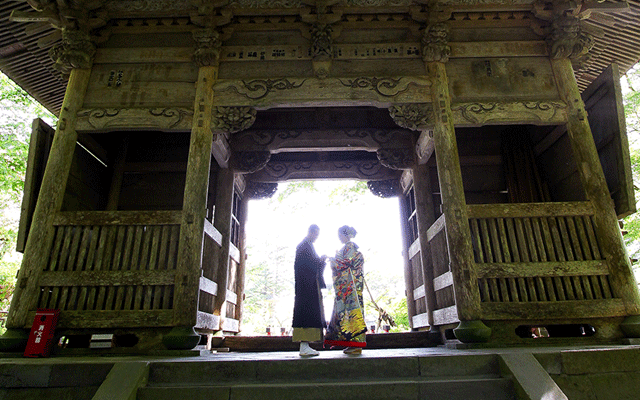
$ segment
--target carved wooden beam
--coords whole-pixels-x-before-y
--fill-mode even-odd
[[[324,130],[277,130],[248,130],[232,135],[231,146],[235,152],[268,150],[273,153],[292,151],[329,151],[352,150],[363,150],[374,151],[384,147],[391,147],[400,148],[412,146],[413,138],[412,132],[401,129],[346,129]]]
[[[381,180],[398,179],[400,175],[400,171],[396,171],[385,167],[377,160],[349,160],[345,161],[271,161],[261,170],[247,176],[247,180],[258,182],[279,182],[291,180],[332,179]]]

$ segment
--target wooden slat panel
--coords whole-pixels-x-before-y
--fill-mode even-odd
[[[237,294],[231,291],[232,290],[227,290],[226,295],[226,299],[227,303],[230,303],[236,305],[237,303]]]
[[[201,275],[200,280],[200,284],[199,286],[200,290],[214,296],[217,295],[218,287],[217,283]]]
[[[411,245],[408,250],[408,257],[409,259],[413,259],[419,252],[421,248],[420,243],[420,238],[418,237]]]
[[[606,261],[600,260],[590,260],[588,261],[560,262],[517,263],[497,263],[475,264],[479,278],[521,277],[570,276],[603,275],[608,274],[608,269]]]
[[[594,211],[590,202],[558,202],[550,203],[546,203],[492,204],[476,204],[467,206],[469,218],[506,218],[529,217],[566,216],[575,216],[592,215]]]
[[[416,301],[420,299],[425,297],[425,287],[426,286],[422,285],[421,286],[415,289],[414,288],[413,295],[414,301]],[[437,290],[439,289],[434,289]]]
[[[449,271],[435,278],[434,279],[434,290],[437,291],[453,285],[453,276],[451,271]]]
[[[231,318],[225,318],[223,323],[222,326],[222,330],[226,332],[238,332],[239,330],[239,321]]]
[[[429,242],[438,234],[444,229],[445,225],[445,216],[443,213],[428,229],[426,234],[426,238]]]
[[[459,322],[456,305],[441,309],[434,310],[433,315],[434,325],[444,325]]]
[[[240,252],[238,248],[237,250],[237,247],[231,243],[229,245],[229,254],[230,258],[236,262],[236,263],[240,263]]]
[[[129,285],[169,285],[174,283],[175,275],[175,271],[146,271],[142,272],[132,271],[79,271],[75,272],[43,272],[39,278],[40,286],[106,286]]]
[[[63,311],[60,313],[57,328],[103,328],[107,329],[112,328],[141,327],[159,327],[172,325],[173,310],[125,311],[118,310],[114,311]],[[32,322],[35,316],[35,311],[28,313],[29,324]],[[30,328],[31,325],[26,325],[25,328]]]
[[[220,326],[220,317],[212,314],[201,312],[203,311],[197,311],[197,323],[196,327],[202,329],[206,329],[210,330],[215,331],[219,330]]]
[[[607,299],[605,300],[581,300],[554,302],[510,303],[481,303],[481,319],[486,320],[508,320],[528,318],[563,319],[580,317],[581,318],[593,318],[623,316],[627,314],[623,303],[621,299]]]
[[[481,237],[477,219],[470,219],[470,223],[472,242],[474,250],[476,257],[476,262],[487,262],[483,250]]]
[[[222,246],[222,236],[220,232],[216,229],[210,221],[205,219],[204,226],[204,231],[208,236],[212,238],[212,240],[220,246]]]
[[[72,212],[60,212],[55,215],[53,219],[53,225],[57,226],[78,225],[180,225],[182,211],[74,211]]]
[[[428,314],[426,313],[421,313],[423,314],[419,314],[412,317],[413,327],[415,329],[419,328],[428,327],[429,326],[428,319]]]

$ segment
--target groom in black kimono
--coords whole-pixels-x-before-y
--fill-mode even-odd
[[[300,342],[300,356],[315,356],[320,354],[309,346],[309,342],[322,341],[323,330],[326,326],[320,289],[326,287],[323,277],[326,256],[319,257],[316,253],[313,244],[319,235],[319,227],[315,225],[310,225],[306,238],[297,246],[294,266],[295,276],[295,299],[292,325],[293,329],[293,342]]]

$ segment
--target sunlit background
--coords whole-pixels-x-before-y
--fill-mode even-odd
[[[401,324],[406,317],[406,301],[404,297],[404,265],[400,219],[399,198],[381,198],[374,195],[368,190],[365,183],[353,181],[314,181],[310,182],[281,183],[276,194],[270,199],[249,201],[246,228],[247,253],[246,294],[242,326],[242,335],[265,335],[267,326],[276,334],[281,334],[281,328],[285,328],[285,332],[290,332],[294,298],[294,273],[293,266],[296,247],[306,235],[310,224],[317,224],[320,228],[320,235],[315,245],[318,255],[333,256],[342,245],[337,236],[338,228],[344,225],[354,226],[358,233],[353,240],[359,247],[365,258],[364,270],[366,283],[372,295],[365,290],[364,295],[368,326],[376,323],[379,314],[372,303],[397,317],[399,325],[393,331],[407,329]],[[326,266],[324,277],[329,290],[323,290],[326,319],[330,318],[333,302],[333,294],[330,268]]]

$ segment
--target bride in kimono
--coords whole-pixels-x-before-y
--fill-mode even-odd
[[[324,346],[340,346],[345,347],[344,354],[357,355],[362,353],[362,348],[366,346],[366,324],[364,318],[363,289],[364,285],[363,267],[364,261],[362,253],[358,251],[358,246],[350,240],[358,233],[354,228],[346,225],[338,229],[338,236],[343,245],[341,249],[337,251],[335,258],[330,259],[335,294],[335,298],[332,316],[325,337]]]

